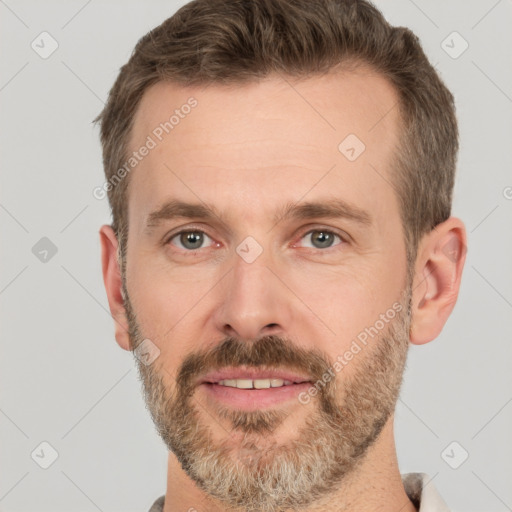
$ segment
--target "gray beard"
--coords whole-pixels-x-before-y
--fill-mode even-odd
[[[164,384],[163,371],[157,371],[154,364],[147,366],[136,359],[147,407],[161,437],[169,450],[173,452],[185,472],[206,494],[220,502],[227,510],[253,512],[282,512],[289,509],[303,510],[338,490],[359,465],[370,447],[374,444],[394,410],[399,393],[408,350],[411,309],[411,286],[401,294],[402,309],[376,337],[371,339],[354,358],[356,363],[326,383],[307,406],[312,411],[299,429],[297,437],[279,445],[271,434],[287,419],[287,413],[279,408],[253,411],[242,411],[219,407],[215,412],[221,425],[230,425],[221,441],[214,439],[209,425],[215,421],[195,396],[194,380],[207,371],[225,366],[250,366],[297,369],[315,377],[314,382],[321,381],[324,373],[334,366],[334,361],[327,361],[324,353],[296,348],[289,340],[274,336],[266,336],[252,343],[242,343],[233,338],[228,338],[207,352],[189,354],[180,367],[172,390]],[[125,303],[129,319],[132,347],[137,347],[144,337],[140,331],[126,294]]]

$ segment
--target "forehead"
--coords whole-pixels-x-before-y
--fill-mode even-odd
[[[130,151],[137,151],[145,145],[151,148],[131,172],[128,193],[130,225],[147,216],[167,199],[176,197],[229,205],[234,209],[259,205],[260,210],[281,198],[283,202],[296,201],[310,189],[312,195],[321,191],[350,196],[374,210],[378,217],[379,206],[396,201],[391,175],[390,163],[397,145],[399,132],[398,97],[393,87],[385,78],[365,67],[350,71],[341,71],[300,80],[274,75],[259,81],[242,84],[185,87],[174,83],[162,82],[155,84],[145,92],[135,116],[130,142]],[[236,205],[235,196],[241,203]]]

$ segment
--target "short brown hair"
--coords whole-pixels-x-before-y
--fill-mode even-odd
[[[304,78],[322,74],[345,62],[359,62],[369,65],[392,83],[398,93],[401,122],[400,144],[394,155],[392,182],[398,196],[409,265],[415,262],[418,243],[421,237],[450,216],[458,142],[458,134],[453,97],[427,59],[416,36],[407,28],[391,26],[371,3],[363,0],[193,0],[139,40],[127,64],[123,66],[110,92],[106,106],[95,121],[100,121],[104,168],[107,181],[111,179],[126,160],[130,135],[136,110],[146,89],[158,81],[169,81],[183,85],[240,83],[263,78],[272,73],[282,73],[291,77]],[[127,177],[107,191],[114,221],[112,226],[118,238],[124,260],[128,230],[126,193],[129,181]]]

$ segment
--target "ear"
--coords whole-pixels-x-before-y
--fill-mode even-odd
[[[444,222],[439,224],[429,233],[424,236],[419,245],[415,268],[412,296],[412,315],[410,331],[410,342],[419,345],[424,344],[436,338],[440,333],[455,305],[458,295],[467,250],[466,245],[467,241],[465,227],[461,219],[451,217]]]
[[[102,266],[103,278],[108,300],[110,311],[115,323],[115,338],[120,347],[126,350],[131,350],[129,335],[129,329],[122,289],[122,282],[118,258],[118,241],[112,227],[108,225],[103,225],[99,230],[102,255]]]

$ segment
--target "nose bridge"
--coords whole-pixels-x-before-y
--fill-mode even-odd
[[[255,339],[280,329],[285,329],[288,321],[288,307],[284,289],[275,276],[276,269],[269,270],[273,267],[271,254],[264,250],[255,240],[248,236],[237,248],[233,260],[233,268],[224,281],[222,303],[216,319],[217,327],[226,334],[243,339]]]

